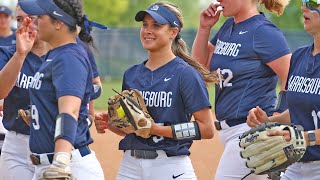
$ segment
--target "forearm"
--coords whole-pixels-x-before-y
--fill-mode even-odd
[[[57,141],[56,139],[55,146],[55,153],[58,152],[66,152],[71,153],[73,146],[70,142],[64,139],[58,139]]]
[[[111,125],[111,126],[108,127],[109,130],[116,134],[120,136],[124,136],[127,134],[117,128]]]
[[[171,126],[162,126],[154,124],[152,127],[150,134],[152,135],[161,136],[169,138],[173,138],[172,131],[172,130]]]
[[[209,41],[210,31],[212,29],[207,29],[199,28],[197,32],[197,34],[195,40],[193,44],[192,51],[192,57],[196,59],[198,62],[206,67],[207,67],[209,58],[208,39]]]
[[[269,119],[270,122],[278,122],[284,124],[290,125],[291,123],[290,115],[289,110],[287,110],[282,113],[278,115],[270,116]]]
[[[14,86],[17,80],[17,78],[22,67],[24,60],[26,57],[26,55],[16,53],[15,52],[13,56],[0,72],[0,99],[2,99],[6,97],[12,89]]]

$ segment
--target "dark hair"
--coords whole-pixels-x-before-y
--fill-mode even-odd
[[[93,47],[93,40],[92,36],[88,33],[86,31],[84,23],[85,17],[84,18],[83,7],[81,1],[82,0],[53,0],[56,5],[65,12],[71,16],[75,19],[78,26],[81,27],[81,30],[78,36],[84,42],[92,45]],[[70,31],[73,32],[77,31],[77,27],[75,26],[71,26],[66,24],[69,28]],[[56,18],[52,17],[50,18],[54,19]]]

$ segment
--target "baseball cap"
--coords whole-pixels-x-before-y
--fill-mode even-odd
[[[177,27],[179,30],[180,32],[181,28],[180,22],[177,16],[171,11],[167,8],[161,5],[162,4],[154,3],[156,4],[152,4],[147,10],[140,11],[136,14],[135,19],[137,21],[143,21],[144,18],[146,14],[149,14],[157,23],[162,24],[170,24],[174,27]]]
[[[20,0],[18,4],[24,12],[30,15],[42,15],[46,14],[51,16],[71,26],[75,26],[77,24],[75,19],[71,16],[58,7],[53,1],[54,0]]]
[[[304,5],[310,9],[312,9],[317,8],[320,4],[320,0],[302,0],[303,5]]]
[[[12,16],[12,12],[8,7],[4,6],[1,5],[0,8],[0,13],[2,13],[10,16],[11,14]]]

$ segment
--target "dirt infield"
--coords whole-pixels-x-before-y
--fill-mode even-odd
[[[216,170],[217,165],[220,157],[223,150],[223,147],[219,141],[217,132],[215,132],[215,137],[210,140],[203,140],[194,142],[191,148],[191,157],[194,168],[197,176],[199,180],[213,180]],[[122,151],[118,151],[118,144],[121,138],[118,136],[108,131],[108,132],[102,135],[97,133],[93,126],[91,129],[92,136],[95,141],[90,147],[95,151],[98,158],[103,168],[106,180],[114,180],[116,176],[122,157]]]

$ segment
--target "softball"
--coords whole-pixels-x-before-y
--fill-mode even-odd
[[[124,111],[122,107],[121,106],[116,110],[118,114],[118,117],[123,118],[127,117],[126,116]]]

